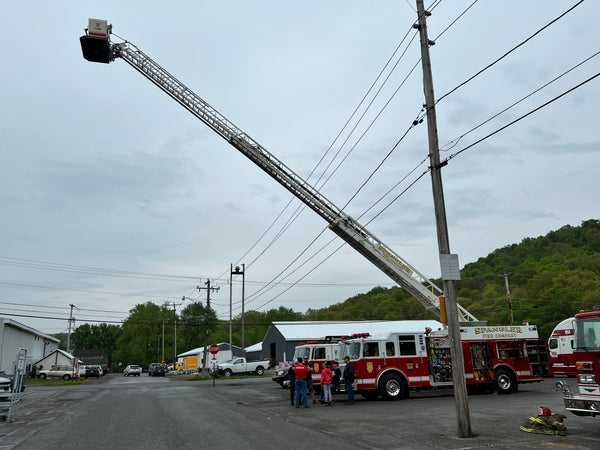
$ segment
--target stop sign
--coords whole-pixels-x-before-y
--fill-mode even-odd
[[[209,352],[214,355],[218,353],[219,351],[219,346],[216,344],[211,344],[209,348]]]

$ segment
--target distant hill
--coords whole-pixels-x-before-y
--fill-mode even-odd
[[[504,274],[508,274],[510,294],[515,324],[520,324],[524,320],[537,325],[540,337],[546,338],[557,323],[582,309],[589,310],[600,303],[600,220],[585,220],[578,228],[568,225],[537,238],[526,238],[520,243],[501,248],[473,263],[467,264],[461,271],[461,280],[457,282],[458,302],[480,320],[486,320],[491,324],[509,324],[510,320]],[[387,288],[377,287],[366,293],[354,296],[341,303],[317,310],[309,310],[305,315],[305,320],[390,320],[434,318],[415,299],[398,287]]]

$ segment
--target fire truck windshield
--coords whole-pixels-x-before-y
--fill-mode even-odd
[[[575,322],[575,343],[574,350],[599,349],[600,347],[600,318],[577,320]]]
[[[340,346],[340,360],[347,356],[352,360],[359,359],[361,356],[361,342],[349,342]]]
[[[305,347],[301,346],[296,348],[294,355],[294,361],[295,361],[300,357],[305,358],[309,358],[310,360],[310,347]]]

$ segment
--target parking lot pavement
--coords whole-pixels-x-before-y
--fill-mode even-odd
[[[179,395],[195,399],[201,411],[206,408],[202,401],[210,401],[248,421],[228,424],[233,427],[249,428],[260,426],[274,430],[267,443],[279,446],[294,442],[296,435],[280,435],[279,430],[292,429],[316,445],[323,442],[335,442],[345,449],[391,449],[400,448],[415,449],[583,449],[600,448],[600,418],[577,417],[564,410],[561,393],[555,390],[555,380],[549,379],[537,384],[520,385],[518,393],[507,395],[488,394],[469,396],[470,418],[473,438],[458,438],[455,400],[450,390],[412,393],[409,399],[393,402],[380,400],[370,401],[357,395],[355,405],[344,405],[345,395],[335,395],[332,408],[312,403],[310,409],[295,409],[289,403],[289,391],[280,387],[268,377],[231,379],[219,378],[213,387],[211,380],[193,382],[159,377],[125,378],[117,376],[104,382],[70,386],[34,386],[24,391],[17,420],[9,424],[0,424],[0,448],[14,448],[9,445],[52,427],[52,421],[65,416],[76,418],[86,403],[109,395],[108,391],[125,389],[129,392],[137,389],[143,397],[152,392],[174,405],[180,404]],[[521,432],[519,426],[537,412],[540,405],[548,407],[554,412],[566,414],[567,436],[552,436]],[[194,414],[180,416],[192,425]],[[209,416],[201,426],[209,426],[214,417]]]
[[[473,438],[458,438],[458,424],[455,401],[451,390],[412,392],[409,399],[393,402],[380,400],[370,401],[357,395],[355,405],[344,405],[346,397],[340,394],[334,395],[333,407],[325,407],[317,403],[307,410],[293,408],[289,401],[289,392],[274,383],[267,395],[261,393],[265,387],[246,385],[229,390],[223,386],[223,392],[251,407],[259,407],[308,429],[317,429],[328,435],[334,435],[354,448],[458,449],[523,449],[554,448],[581,449],[600,448],[600,418],[578,417],[564,410],[561,392],[556,391],[554,379],[548,379],[540,383],[520,385],[518,393],[509,395],[487,394],[469,396],[469,413]],[[537,414],[539,406],[549,407],[554,413],[561,413],[566,415],[567,436],[555,436],[527,433],[520,430],[520,426],[530,417]]]

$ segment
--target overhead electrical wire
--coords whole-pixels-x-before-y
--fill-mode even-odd
[[[501,131],[507,127],[515,123],[531,114],[540,109],[546,106],[561,97],[576,89],[582,85],[590,81],[597,76],[594,76],[575,87],[566,92],[561,95],[550,101],[530,112],[524,115],[518,119],[510,123],[503,127],[488,135],[484,138],[478,141],[471,146],[468,147],[453,155],[446,159],[448,160],[461,153],[467,149],[472,147],[474,145],[481,142],[483,140],[488,138]],[[535,33],[529,38],[522,43],[515,47],[515,49],[522,45],[551,24],[557,21],[558,20],[581,3],[581,1],[575,5],[556,19],[551,22],[543,28],[539,30]],[[394,202],[398,199],[397,198],[393,200],[387,205],[387,206],[374,217],[371,220],[378,216]],[[283,291],[282,293],[278,295],[264,304],[259,307],[259,309],[267,304],[271,302],[276,298],[283,294]],[[513,50],[511,50],[498,60],[498,61],[503,58],[512,51]],[[419,179],[427,173],[429,171],[425,171],[427,172],[422,173]],[[467,9],[467,10],[474,5],[474,1]],[[596,56],[597,55],[593,55],[593,56],[585,60],[584,62],[588,60],[594,56]],[[575,67],[564,73],[570,72],[569,71],[574,69],[576,66]],[[334,253],[341,248],[340,246],[338,249],[334,251]],[[309,272],[310,274],[314,269],[314,268]],[[451,91],[451,92],[446,95],[448,95],[454,91]],[[449,28],[448,26],[444,32]],[[558,77],[559,78],[564,75],[564,74]],[[327,244],[328,246],[331,242],[331,241]],[[583,64],[583,62],[578,65],[578,66],[582,64]],[[535,91],[534,92],[534,93],[538,91],[539,89]],[[284,291],[285,293],[289,288]],[[529,95],[529,96],[534,94],[533,93]],[[304,252],[306,249],[302,251]],[[300,280],[304,278],[304,277],[300,279]],[[473,76],[471,79],[474,78]],[[298,270],[299,268],[295,269]]]
[[[402,82],[390,97],[383,107],[358,139],[354,145],[346,154],[336,167],[326,179],[320,187],[324,186],[330,179],[349,155],[362,139],[389,104],[399,90],[404,84],[408,78],[416,68],[420,62],[420,58],[412,68]],[[342,209],[345,209],[349,204],[358,194],[362,189],[371,179],[393,152],[408,133],[413,126],[415,126],[423,120],[416,119],[404,134],[367,178],[358,189],[351,198],[350,198]],[[419,33],[415,32],[407,47],[398,60],[380,88],[359,120],[338,151],[335,156],[337,156],[353,132],[355,131],[358,124],[365,114],[368,109],[372,104],[377,95],[381,92],[381,90],[391,75],[391,74],[398,64],[408,49],[408,47]],[[444,33],[456,23],[477,1],[476,0],[464,10],[438,37]],[[292,264],[298,260],[302,254],[304,254],[308,248],[305,248],[292,262],[291,264],[287,266],[285,270]],[[310,260],[312,257],[311,257],[294,270],[292,273],[296,271]],[[325,247],[331,244],[332,240],[327,243],[323,248],[315,253],[313,257],[320,252]],[[378,215],[380,214],[391,205],[391,203],[378,213]],[[430,8],[432,9],[439,5],[439,1]],[[404,41],[410,32],[410,29],[402,40]],[[316,239],[309,244],[309,246],[313,245]],[[317,236],[317,238],[323,234],[324,230]],[[299,208],[303,209],[306,207],[301,205]],[[330,163],[325,170],[326,170],[330,167],[331,163]],[[372,205],[369,209],[370,210],[376,205]],[[280,276],[282,272],[280,272],[276,277]],[[421,165],[427,158],[420,163]],[[391,202],[396,201],[398,197]],[[425,171],[424,173],[419,179],[426,173]],[[399,183],[393,186],[396,187]],[[370,91],[373,87],[372,84]],[[336,158],[334,157],[331,162]],[[387,66],[390,60],[388,60]]]
[[[506,52],[501,56],[458,85],[436,100],[435,105],[441,101],[468,83],[496,64],[500,61],[519,48],[549,27],[564,17],[578,6],[585,0],[581,0],[559,16],[548,23],[524,40]]]
[[[534,113],[556,101],[591,81],[600,76],[600,73],[596,73],[596,74],[582,82],[559,95],[512,121],[491,133],[488,134],[482,138],[467,146],[455,153],[446,158],[442,163],[449,161],[460,154],[473,147],[485,140],[511,126]]]
[[[517,105],[538,92],[547,87],[561,78],[600,54],[600,50],[564,72],[541,86],[535,90],[523,97],[513,103],[487,119],[464,133],[457,138],[454,139],[440,148],[440,152],[446,152],[450,150],[454,147],[466,136],[479,128]]]

